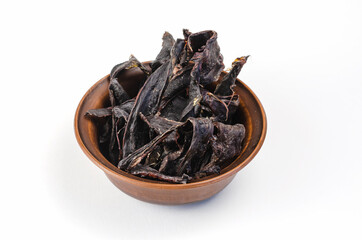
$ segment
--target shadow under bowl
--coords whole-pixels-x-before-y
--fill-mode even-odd
[[[92,86],[86,93],[81,100],[76,111],[75,118],[75,134],[78,142],[81,148],[91,161],[104,171],[106,175],[114,185],[125,193],[140,200],[161,204],[181,204],[199,201],[209,198],[219,192],[229,184],[238,172],[250,162],[258,152],[264,141],[266,134],[266,127],[267,125],[265,112],[260,102],[256,96],[247,85],[238,79],[236,82],[235,92],[239,95],[240,104],[235,116],[236,122],[243,123],[246,129],[246,135],[243,141],[242,151],[239,156],[222,165],[220,174],[214,174],[186,184],[172,184],[143,178],[132,175],[117,168],[108,161],[101,152],[98,143],[97,124],[85,116],[86,111],[109,106],[109,97],[108,93],[109,75],[107,75]],[[144,74],[139,69],[134,68],[122,72],[119,78],[119,81],[127,93],[132,97],[136,96],[141,82],[145,80]],[[216,83],[209,87],[214,88]],[[221,77],[227,73],[223,72]]]

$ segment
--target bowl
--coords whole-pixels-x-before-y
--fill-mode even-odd
[[[104,157],[99,148],[97,138],[97,128],[96,123],[85,116],[87,110],[109,106],[109,99],[108,91],[109,75],[107,75],[92,86],[84,95],[79,104],[75,114],[75,132],[76,138],[81,148],[91,161],[101,169],[102,169],[110,181],[118,188],[125,193],[137,199],[148,202],[162,204],[182,204],[200,201],[207,199],[216,194],[226,187],[233,179],[237,173],[249,163],[253,159],[260,149],[265,139],[267,122],[265,113],[261,103],[249,87],[237,78],[235,90],[239,95],[240,105],[236,113],[237,122],[243,123],[246,129],[246,135],[244,140],[241,155],[221,166],[221,170],[220,174],[214,174],[186,184],[172,184],[143,178],[132,175],[119,169],[113,165]],[[119,77],[119,81],[125,90],[131,97],[136,96],[139,89],[139,82],[145,80],[144,74],[138,69],[135,68],[123,71]],[[223,72],[221,77],[227,73]],[[151,62],[146,62],[143,64],[148,64]]]

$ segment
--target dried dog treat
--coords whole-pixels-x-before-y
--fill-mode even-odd
[[[233,90],[237,76],[247,60],[248,56],[236,59],[232,64],[232,69],[219,82],[212,93],[209,86],[219,79],[224,66],[216,31],[205,31],[193,33],[184,28],[183,33],[184,38],[175,40],[170,33],[164,32],[162,48],[154,61],[148,66],[141,63],[132,54],[128,61],[118,64],[111,70],[108,91],[109,89],[110,106],[104,108],[87,110],[86,116],[96,122],[98,130],[98,140],[104,155],[114,165],[122,170],[139,177],[172,183],[185,183],[212,174],[220,173],[220,166],[225,162],[231,160],[240,154],[242,150],[242,142],[245,136],[245,127],[240,123],[232,125],[235,114],[239,105],[239,97]],[[120,73],[132,68],[139,68],[147,78],[141,87],[136,97],[131,99],[122,86],[119,80]]]

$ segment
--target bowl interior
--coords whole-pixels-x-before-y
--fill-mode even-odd
[[[94,163],[104,170],[112,172],[138,181],[162,184],[169,184],[163,182],[137,177],[127,173],[119,169],[110,163],[102,154],[98,144],[97,123],[85,117],[85,113],[90,109],[102,108],[110,106],[108,91],[109,74],[92,86],[84,96],[79,105],[76,113],[75,124],[75,129],[78,140],[81,146]],[[224,163],[221,167],[221,171],[219,176],[233,170],[239,170],[251,161],[260,148],[264,140],[266,131],[266,119],[263,107],[253,92],[242,82],[238,80],[234,89],[239,96],[240,101],[240,105],[236,113],[235,122],[244,124],[246,131],[246,135],[244,140],[241,154],[236,158]],[[139,70],[135,68],[124,71],[119,78],[121,84],[130,97],[136,96],[139,90],[140,82],[145,80],[144,74]],[[197,180],[193,182],[198,182],[213,178],[216,174]],[[217,83],[207,87],[213,89]],[[227,73],[223,72],[221,77]]]

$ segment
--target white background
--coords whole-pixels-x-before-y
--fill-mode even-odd
[[[1,156],[0,239],[249,239],[362,239],[362,36],[362,2],[357,0],[325,1],[186,1],[40,1],[0,1],[0,50]],[[83,153],[76,142],[73,130],[73,120],[76,107],[84,93],[98,80],[107,74],[115,64],[125,61],[131,53],[142,61],[154,59],[161,47],[161,36],[166,29],[176,37],[182,37],[182,28],[188,28],[193,32],[209,29],[218,31],[220,45],[226,67],[237,57],[250,54],[250,58],[239,76],[259,97],[265,108],[268,119],[267,138],[260,152],[248,166],[244,168],[224,191],[207,201],[181,206],[161,206],[142,202],[125,195],[111,184],[105,176]]]

